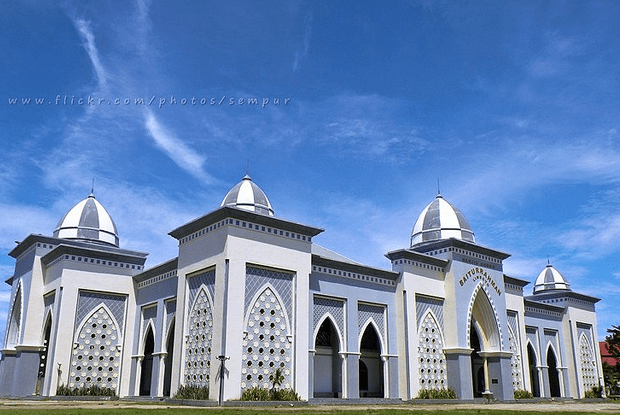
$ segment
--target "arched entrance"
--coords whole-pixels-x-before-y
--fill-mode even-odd
[[[531,386],[532,390],[531,391],[534,397],[540,397],[540,389],[538,372],[537,365],[537,361],[535,352],[531,344],[528,343],[527,349],[528,357],[528,362],[530,378]]]
[[[339,337],[333,323],[330,318],[326,318],[321,325],[316,335],[315,342],[314,371],[314,397],[339,397],[342,393],[342,362],[339,355],[340,345]]]
[[[550,393],[550,397],[561,397],[560,384],[559,377],[557,367],[557,361],[553,349],[549,346],[547,353],[547,361],[549,381]]]
[[[498,323],[495,312],[481,284],[477,289],[473,303],[469,330],[470,334],[470,347],[472,348],[471,359],[472,393],[474,397],[480,397],[491,394],[493,392],[501,394],[501,390],[492,391],[491,386],[490,371],[494,373],[494,379],[501,375],[501,365],[497,356],[500,351],[500,339]],[[501,396],[496,396],[501,399]]]
[[[163,396],[170,396],[171,386],[172,368],[172,364],[174,344],[174,338],[175,322],[173,321],[170,326],[168,333],[167,341],[166,346],[166,355],[164,363],[165,364],[164,375],[164,383]]]
[[[381,344],[376,329],[372,324],[368,324],[365,330],[360,343],[360,351],[361,353],[359,363],[359,397],[384,397],[384,387],[383,364],[381,357]],[[362,372],[365,368],[365,373]]]
[[[144,356],[142,360],[141,366],[140,389],[140,396],[150,396],[151,394],[152,373],[153,363],[154,341],[153,332],[150,325],[147,330],[147,334],[145,338],[144,349]]]

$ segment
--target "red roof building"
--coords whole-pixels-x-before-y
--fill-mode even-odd
[[[608,345],[606,341],[603,341],[599,342],[600,353],[601,355],[602,363],[606,363],[610,365],[615,366],[616,364],[620,364],[620,358],[613,357],[610,353],[608,349]]]

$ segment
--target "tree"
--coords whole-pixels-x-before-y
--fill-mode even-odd
[[[274,373],[270,375],[269,379],[272,383],[272,391],[275,391],[277,387],[281,386],[284,380],[284,376],[283,371],[281,368],[277,368]]]
[[[609,354],[615,358],[617,364],[613,365],[603,362],[603,368],[604,380],[609,389],[608,391],[608,395],[616,395],[620,393],[620,326],[612,326],[612,328],[606,330],[609,334],[605,339]]]
[[[608,350],[611,356],[615,357],[617,361],[620,357],[620,326],[612,326],[612,328],[606,330],[609,334],[605,339],[608,345]]]

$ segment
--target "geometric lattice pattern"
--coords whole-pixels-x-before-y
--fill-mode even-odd
[[[523,385],[522,376],[520,353],[520,349],[514,331],[513,333],[512,325],[509,324],[508,331],[509,336],[508,340],[509,344],[509,351],[512,352],[511,363],[511,368],[512,386],[514,391],[524,389]]]
[[[443,299],[439,299],[431,298],[419,295],[416,295],[415,299],[416,307],[416,313],[418,321],[416,322],[418,326],[421,324],[421,318],[425,315],[426,311],[430,309],[437,320],[440,327],[444,328],[443,305]]]
[[[344,336],[344,301],[340,300],[330,299],[322,297],[314,297],[314,306],[313,333],[318,329],[318,324],[326,314],[330,314],[333,318],[336,325],[340,333]]]
[[[371,304],[360,303],[358,306],[358,331],[361,336],[361,331],[364,326],[369,320],[374,322],[379,331],[379,335],[381,339],[383,345],[387,345],[385,337],[385,307],[381,306],[369,305]],[[388,353],[385,350],[384,353]]]
[[[193,304],[195,300],[196,296],[198,292],[201,287],[206,286],[209,293],[211,299],[214,300],[215,298],[215,268],[187,278],[187,282],[189,293],[189,297],[188,304]]]
[[[579,348],[579,358],[581,370],[583,391],[590,391],[593,387],[598,386],[598,382],[594,357],[593,350],[588,340],[584,334],[580,335]]]
[[[212,307],[206,291],[203,287],[198,293],[194,304],[189,314],[188,321],[188,333],[185,357],[185,384],[209,387],[210,376],[213,326],[213,318]]]
[[[265,284],[271,284],[278,293],[283,302],[282,306],[285,308],[287,315],[292,316],[292,307],[293,301],[292,284],[293,274],[266,269],[248,266],[246,270],[245,299],[244,310],[246,314],[251,302],[259,290],[262,290]]]
[[[419,380],[421,389],[439,389],[447,387],[447,367],[443,350],[443,338],[441,329],[436,319],[430,310],[424,317],[420,326],[419,331],[418,357],[419,361]]]
[[[84,323],[79,332],[72,352],[69,379],[69,387],[74,388],[87,387],[93,385],[117,390],[120,369],[121,354],[117,345],[120,344],[118,330],[111,316],[106,307],[100,304]]]
[[[125,296],[119,295],[106,294],[80,291],[79,295],[78,306],[75,323],[76,328],[93,309],[102,303],[109,309],[119,325],[119,332],[123,331],[125,304]]]
[[[278,298],[271,288],[267,287],[260,294],[250,309],[246,328],[247,334],[243,341],[241,380],[241,390],[256,387],[271,388],[269,377],[279,368],[283,371],[284,379],[281,385],[285,388],[291,388],[292,368],[292,351],[286,312]]]

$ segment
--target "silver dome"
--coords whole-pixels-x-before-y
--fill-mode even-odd
[[[448,202],[439,194],[420,214],[413,228],[411,238],[411,246],[431,241],[453,238],[475,243],[475,238],[468,221],[462,213]]]
[[[221,204],[221,207],[228,206],[242,209],[269,216],[274,216],[274,212],[270,203],[266,195],[259,186],[253,182],[249,175],[247,175],[228,192]]]
[[[87,198],[81,201],[72,208],[65,215],[59,222],[54,231],[53,236],[58,238],[83,240],[104,243],[119,247],[119,238],[116,226],[110,215],[102,205],[96,200],[92,192]]]
[[[545,269],[543,269],[536,279],[533,291],[534,294],[540,293],[544,291],[555,290],[570,290],[570,285],[566,279],[550,264],[548,264]]]

